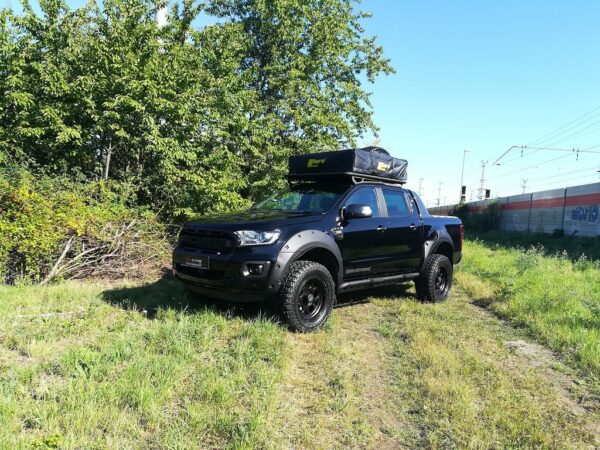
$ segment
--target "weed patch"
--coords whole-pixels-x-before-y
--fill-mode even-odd
[[[407,417],[418,427],[402,434],[402,445],[411,448],[586,448],[594,442],[594,423],[577,416],[566,408],[555,390],[521,358],[513,356],[505,343],[514,338],[513,331],[474,307],[467,304],[472,300],[465,295],[456,291],[447,303],[426,305],[412,301],[385,301],[377,302],[385,309],[379,329],[391,346],[388,358],[394,380],[392,390],[398,415]],[[469,289],[478,291],[485,297],[490,291],[470,280]]]
[[[498,286],[465,269],[457,272],[457,288],[447,303],[431,304],[418,303],[404,286],[396,286],[356,295],[350,300],[371,302],[336,309],[326,328],[310,335],[289,333],[257,308],[224,306],[189,297],[175,279],[165,277],[153,283],[66,283],[48,286],[0,286],[0,448],[346,448],[588,448],[598,443],[593,429],[598,417],[588,410],[594,402],[586,385],[572,382],[570,375],[556,374],[554,355],[472,303],[484,304],[497,311],[529,288],[517,275]],[[547,263],[544,256],[525,272],[534,274]],[[550,296],[543,308],[554,308],[561,300]],[[521,324],[532,335],[534,327],[524,315]],[[504,307],[512,324],[516,306]],[[488,274],[500,270],[500,266],[480,269]],[[507,264],[512,274],[518,274],[517,264]],[[578,277],[587,276],[587,270],[572,272]]]
[[[482,297],[473,290],[486,291],[482,302],[498,315],[525,329],[540,342],[558,352],[568,361],[592,380],[600,381],[600,270],[595,262],[581,256],[575,262],[562,253],[551,255],[540,245],[532,246],[527,249],[492,245],[483,241],[466,241],[464,251],[465,257],[457,272],[467,291],[476,298]]]
[[[0,447],[47,447],[82,448],[105,447],[130,448],[152,447],[255,448],[267,446],[270,428],[265,425],[271,418],[274,394],[280,382],[285,345],[284,332],[277,324],[259,317],[255,320],[247,321],[205,308],[189,313],[186,308],[158,307],[155,316],[150,318],[141,311],[108,304],[102,298],[107,286],[67,283],[62,285],[45,287],[0,287],[0,355]],[[175,297],[183,304],[192,301],[174,281],[167,281],[169,297],[162,300],[167,304]],[[84,315],[45,315],[50,311],[58,313],[73,308],[75,303],[85,311]],[[42,314],[41,320],[19,319],[24,314],[31,316]]]

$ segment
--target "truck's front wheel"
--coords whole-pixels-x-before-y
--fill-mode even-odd
[[[280,292],[281,309],[283,318],[292,331],[307,332],[315,330],[323,325],[331,313],[335,300],[335,286],[330,273],[323,265],[312,261],[296,261],[291,265]]]
[[[449,294],[452,284],[453,267],[449,260],[446,256],[438,254],[434,254],[427,261],[419,277],[415,280],[415,284],[417,295],[421,300],[434,302],[438,302],[446,300]]]

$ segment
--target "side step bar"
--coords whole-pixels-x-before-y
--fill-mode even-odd
[[[376,287],[399,283],[400,282],[410,280],[418,277],[420,273],[408,273],[390,276],[376,277],[352,281],[344,282],[338,287],[338,293],[342,293],[362,289],[369,287]]]

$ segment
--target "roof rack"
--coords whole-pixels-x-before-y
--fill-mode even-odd
[[[287,177],[288,183],[291,187],[300,184],[314,182],[321,182],[337,184],[357,184],[377,182],[377,183],[391,185],[404,185],[406,181],[372,175],[368,175],[351,172],[333,172],[335,173],[301,174],[289,174]]]

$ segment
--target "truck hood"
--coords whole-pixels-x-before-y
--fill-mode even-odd
[[[279,211],[262,211],[250,209],[246,211],[231,213],[202,216],[186,224],[185,228],[206,228],[233,231],[247,229],[261,231],[268,231],[287,226],[321,221],[325,215],[321,213],[312,213],[306,212],[298,213],[294,213]]]

